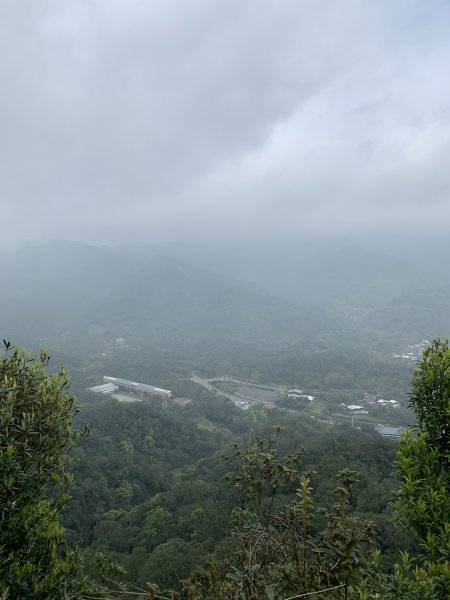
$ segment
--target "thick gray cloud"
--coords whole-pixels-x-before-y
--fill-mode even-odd
[[[285,235],[300,231],[327,234],[450,226],[450,4],[445,0],[379,0],[221,0],[77,0],[4,0],[0,5],[0,203],[4,240],[57,237],[102,242],[236,236]]]

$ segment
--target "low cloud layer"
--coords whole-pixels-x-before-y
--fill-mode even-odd
[[[40,2],[7,0],[0,4],[0,70],[3,92],[0,97],[0,198],[4,241],[13,242],[27,239],[70,238],[105,244],[129,240],[158,241],[220,237],[254,238],[311,233],[348,235],[357,232],[449,229],[450,215],[450,6],[447,1],[280,0],[187,0],[182,2],[134,0],[44,0]]]

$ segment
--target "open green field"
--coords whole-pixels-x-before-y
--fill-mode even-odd
[[[371,416],[367,414],[363,414],[359,413],[353,415],[355,425],[358,422],[364,424],[377,425],[380,420],[375,417]],[[341,421],[345,421],[352,422],[352,415],[348,413],[332,413],[332,417]]]
[[[121,402],[139,402],[142,401],[138,398],[136,398],[131,396],[120,394],[115,394],[111,397]]]

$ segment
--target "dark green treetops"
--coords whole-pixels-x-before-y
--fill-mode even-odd
[[[31,357],[4,340],[0,366],[0,596],[11,600],[63,598],[71,577],[72,565],[71,556],[63,541],[63,531],[59,519],[60,508],[69,498],[68,491],[72,478],[67,470],[68,459],[66,453],[78,438],[72,426],[72,418],[76,411],[74,396],[67,392],[68,376],[64,368],[50,377],[45,370],[48,360],[47,353],[41,352],[39,358]]]
[[[435,340],[431,346],[424,351],[423,359],[418,365],[413,377],[410,405],[417,417],[417,428],[406,432],[401,439],[396,459],[395,472],[401,478],[401,483],[395,494],[394,509],[402,526],[415,537],[421,550],[420,555],[413,557],[402,551],[400,564],[396,565],[392,574],[383,574],[375,561],[373,574],[368,586],[358,595],[358,600],[369,600],[381,598],[385,600],[447,600],[450,596],[450,350],[446,341]]]
[[[403,437],[397,454],[396,471],[403,481],[396,493],[396,509],[404,524],[414,530],[423,552],[422,562],[435,584],[435,596],[445,598],[450,594],[450,352],[447,341],[435,340],[430,348],[426,348],[422,360],[414,374],[410,403],[416,415],[418,423],[418,433],[413,437],[409,432]]]

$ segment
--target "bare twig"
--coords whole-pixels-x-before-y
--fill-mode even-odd
[[[288,598],[283,599],[285,600],[295,600],[309,596],[318,595],[316,594],[326,593],[340,588],[345,587],[346,583],[333,587],[317,591],[310,592],[299,594],[301,595],[292,596]]]
[[[149,591],[140,592],[136,592],[117,590],[107,590],[109,594],[112,594],[109,599],[107,598],[106,600],[112,600],[123,594],[128,595],[139,596],[142,598],[149,598]],[[101,600],[105,596],[86,596],[84,595],[77,600]],[[171,600],[170,598],[156,594],[154,594],[153,597],[156,600]]]

